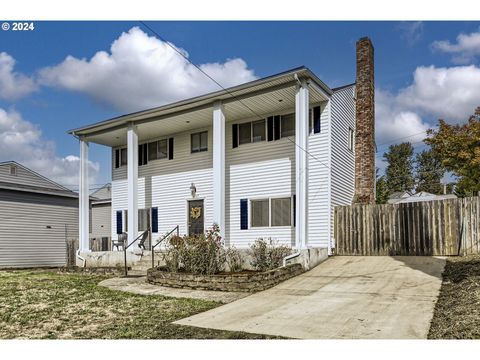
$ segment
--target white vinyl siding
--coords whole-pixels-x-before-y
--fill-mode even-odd
[[[188,233],[187,224],[187,200],[191,199],[190,187],[193,182],[197,189],[197,199],[204,199],[205,213],[205,230],[213,224],[213,186],[212,155],[210,150],[191,154],[191,134],[199,131],[170,135],[175,138],[174,158],[170,160],[152,161],[138,169],[138,209],[158,207],[158,234],[153,234],[153,241],[178,225],[180,226],[180,234]],[[127,210],[127,178],[126,168],[113,168],[112,195],[112,237],[116,239],[116,210]],[[212,148],[212,137],[208,135],[208,149]],[[211,133],[211,128],[203,129]],[[126,224],[124,220],[123,225],[124,232]]]
[[[251,202],[255,200],[292,197],[295,190],[295,144],[285,138],[274,141],[260,141],[242,145],[236,148],[232,148],[232,128],[231,123],[227,123],[225,144],[226,150],[226,181],[225,185],[226,191],[226,208],[230,210],[226,212],[225,220],[226,222],[225,237],[228,245],[234,245],[239,248],[245,248],[259,238],[271,238],[281,244],[294,245],[295,241],[295,230],[293,226],[273,227],[251,227]],[[240,230],[240,199],[249,199],[249,227],[245,230]],[[233,122],[238,124],[259,120],[256,118]],[[286,114],[293,113],[291,109]]]
[[[350,136],[350,129],[355,132],[355,86],[351,85],[334,93],[332,97],[332,121],[333,125],[332,132],[332,180],[331,193],[332,215],[335,206],[344,205],[351,205],[354,197],[355,175],[355,164],[354,151],[349,150]],[[354,142],[351,147],[354,148]],[[332,217],[332,225],[333,223],[333,215]],[[333,228],[332,230],[332,238],[333,236]]]
[[[308,156],[308,176],[309,180],[308,193],[308,246],[327,248],[330,238],[331,221],[330,202],[330,169],[331,165],[330,158],[330,134],[331,129],[330,118],[330,105],[328,101],[321,104],[321,129],[320,133],[311,133],[308,138],[309,144],[308,152],[313,156]],[[320,105],[314,103],[311,107]]]

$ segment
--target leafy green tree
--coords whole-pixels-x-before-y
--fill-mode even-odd
[[[387,187],[385,176],[383,175],[384,176],[377,177],[376,184],[376,203],[379,204],[384,204],[388,201],[390,194]]]
[[[423,191],[435,194],[443,194],[443,185],[441,184],[441,180],[445,173],[445,169],[442,164],[442,160],[435,151],[430,150],[425,150],[417,154],[415,158],[415,173],[417,185],[416,186],[416,192],[420,192]]]
[[[442,159],[442,164],[447,171],[451,171],[458,179],[455,188],[455,193],[460,197],[476,195],[480,188],[480,107],[478,107],[475,112],[465,124],[450,125],[443,120],[439,120],[439,128],[435,131],[431,129],[427,132],[427,138],[423,141],[430,145],[435,155]]]
[[[386,186],[390,194],[399,191],[409,191],[413,189],[415,184],[415,180],[413,174],[413,154],[414,150],[410,142],[405,142],[400,144],[392,145],[389,147],[389,151],[382,155],[388,164],[386,168],[385,175]]]

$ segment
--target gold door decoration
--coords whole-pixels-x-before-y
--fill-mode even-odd
[[[200,218],[201,214],[202,207],[192,207],[190,213],[190,215],[192,219],[196,219]]]

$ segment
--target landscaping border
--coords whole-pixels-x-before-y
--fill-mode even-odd
[[[184,273],[177,273],[169,272],[163,267],[152,268],[147,271],[147,282],[158,285],[177,288],[185,288],[207,290],[225,291],[246,292],[254,292],[264,290],[274,286],[305,271],[301,264],[292,264],[283,267],[263,272],[251,273],[203,275],[196,275]]]

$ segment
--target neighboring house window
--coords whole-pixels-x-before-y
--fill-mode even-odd
[[[11,165],[10,168],[10,175],[15,176],[17,176],[17,167],[15,165]]]
[[[124,228],[124,232],[128,232],[128,210],[124,210],[124,224],[125,224]]]
[[[291,198],[289,197],[287,198],[281,198],[271,199],[271,226],[291,226]]]
[[[208,131],[203,131],[205,132],[202,132],[191,134],[191,152],[193,153],[207,151],[208,149]]]
[[[348,133],[348,149],[351,151],[353,151],[354,143],[354,130],[351,128],[349,128]]]
[[[262,199],[260,200],[251,200],[251,212],[252,216],[251,219],[251,227],[269,227],[269,199]]]

